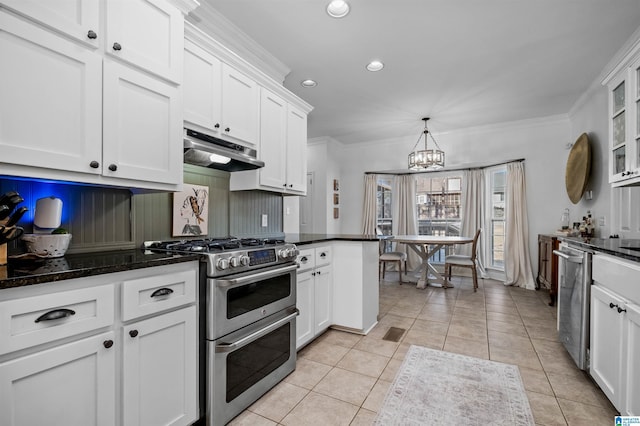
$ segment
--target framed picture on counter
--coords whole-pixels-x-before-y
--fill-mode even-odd
[[[338,179],[334,179],[333,182],[334,191],[339,191],[339,183]]]
[[[209,199],[208,194],[209,190],[208,186],[194,185],[184,183],[182,192],[175,192],[173,196],[173,217],[172,236],[195,236],[208,234],[208,209]]]
[[[339,195],[338,193],[334,193],[333,196],[333,204],[335,205],[339,205]]]
[[[339,217],[339,208],[335,208],[334,207],[333,212],[334,219],[338,219]]]

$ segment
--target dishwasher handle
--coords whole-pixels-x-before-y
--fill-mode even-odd
[[[558,250],[554,250],[553,253],[554,254],[563,259],[569,262],[581,264],[583,263],[583,257],[581,256],[573,256],[568,253]]]

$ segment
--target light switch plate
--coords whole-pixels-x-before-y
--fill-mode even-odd
[[[267,227],[268,225],[268,215],[266,214],[262,214],[261,221],[261,226],[263,227]]]

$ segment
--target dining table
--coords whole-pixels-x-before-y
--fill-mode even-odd
[[[431,262],[431,259],[442,247],[463,244],[468,244],[473,242],[473,237],[457,236],[412,235],[395,235],[389,241],[405,244],[416,253],[421,259],[421,264],[411,273],[415,276],[419,275],[417,282],[417,288],[425,289],[428,284],[433,286],[447,288],[452,286],[450,282],[437,270]],[[409,281],[411,277],[407,274]]]

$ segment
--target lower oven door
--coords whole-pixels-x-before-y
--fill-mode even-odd
[[[293,263],[233,275],[216,279],[210,277],[207,281],[207,340],[213,340],[232,332],[296,304],[296,274],[297,264]]]
[[[224,425],[244,410],[294,370],[296,363],[296,351],[295,346],[296,338],[295,321],[298,311],[295,307],[291,307],[215,341],[207,341],[207,360],[208,364],[207,379],[207,426]]]

